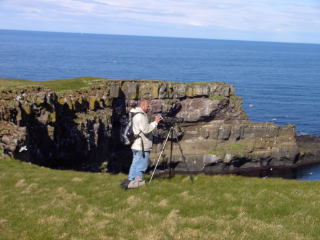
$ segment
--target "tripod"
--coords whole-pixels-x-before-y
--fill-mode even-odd
[[[170,163],[172,162],[172,158],[173,142],[173,134],[174,134],[180,149],[180,151],[181,153],[190,177],[192,184],[193,182],[193,180],[191,175],[189,169],[182,151],[182,149],[178,139],[177,134],[173,126],[175,125],[172,125],[169,131],[162,149],[158,159],[152,175],[150,180],[149,183],[150,184],[151,182],[157,167],[162,154],[165,148],[165,147],[171,133],[171,146],[170,159]],[[171,176],[171,165],[170,167],[170,171],[169,176]]]

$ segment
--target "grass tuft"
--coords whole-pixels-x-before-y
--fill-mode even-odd
[[[247,153],[247,145],[240,143],[235,143],[237,144],[232,144],[225,146],[217,146],[215,151],[209,151],[205,153],[208,154],[209,154],[218,156],[224,153],[227,153],[231,151],[241,157],[245,157]]]
[[[220,100],[229,99],[227,97],[223,96],[212,96],[208,98],[210,99],[208,100],[217,100],[222,101]]]

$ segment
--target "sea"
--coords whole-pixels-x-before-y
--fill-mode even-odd
[[[320,44],[289,43],[202,39],[116,35],[77,33],[40,32],[32,31],[0,30],[0,78],[32,80],[39,81],[65,79],[88,76],[116,79],[138,79],[161,80],[190,83],[195,82],[224,82],[235,86],[237,96],[243,97],[243,109],[248,115],[250,120],[256,122],[273,122],[281,127],[293,123],[296,127],[296,134],[320,136]],[[310,171],[303,169],[304,173],[296,172],[292,178],[304,180],[320,180],[320,166],[316,166]]]

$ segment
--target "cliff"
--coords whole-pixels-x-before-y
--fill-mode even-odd
[[[191,171],[204,172],[233,172],[244,169],[253,169],[277,167],[289,167],[318,161],[318,159],[308,157],[305,149],[301,152],[295,138],[295,125],[278,126],[273,123],[257,123],[249,121],[248,117],[242,108],[242,98],[235,96],[235,86],[222,83],[195,83],[191,84],[160,81],[153,81],[92,79],[88,86],[70,91],[56,91],[44,86],[28,86],[2,89],[0,93],[0,127],[1,151],[17,159],[54,168],[62,168],[93,171],[99,171],[102,165],[108,165],[108,169],[113,172],[128,171],[132,159],[130,147],[122,145],[120,141],[120,120],[126,118],[130,109],[136,106],[139,99],[148,99],[150,106],[149,119],[153,120],[154,116],[161,113],[165,116],[183,118],[183,123],[175,126],[184,156]],[[171,141],[165,148],[161,158],[160,168],[166,168],[170,166],[176,170],[184,171],[185,167],[178,144],[174,140],[171,160]],[[154,131],[154,146],[150,156],[150,168],[154,166],[159,156],[168,132],[168,126],[163,125]]]

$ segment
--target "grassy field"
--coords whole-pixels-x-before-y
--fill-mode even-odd
[[[36,81],[28,80],[10,79],[0,78],[0,91],[4,90],[21,89],[28,87],[38,86],[50,89],[58,93],[77,90],[86,89],[92,87],[93,85],[96,86],[102,85],[103,86],[105,82],[111,81],[115,81],[119,80],[124,81],[124,79],[108,79],[97,77],[93,77],[87,76],[83,77],[68,79],[64,79],[48,81]],[[194,87],[195,85],[199,85],[208,84],[208,82],[197,82],[193,83],[185,83],[189,86]],[[154,80],[140,79],[137,81],[156,82],[163,80]],[[217,96],[215,97],[211,97],[211,100],[221,100],[225,97]],[[219,82],[214,82],[217,84],[223,84],[225,83]],[[179,83],[177,82],[170,82],[173,83]]]
[[[233,176],[210,176],[200,175],[194,176],[194,185],[187,175],[176,175],[172,180],[164,177],[153,179],[150,185],[131,190],[122,190],[119,185],[127,176],[122,174],[116,175],[104,173],[91,173],[53,170],[9,159],[1,159],[0,164],[0,239],[289,239],[319,239],[320,233],[320,182],[316,182],[276,179],[264,179]],[[144,176],[147,181],[151,176]]]
[[[93,77],[87,76],[89,77],[82,77],[69,79],[65,79],[49,81],[36,81],[28,80],[8,79],[0,78],[0,90],[17,89],[22,89],[28,87],[38,86],[50,89],[58,93],[77,90],[86,89],[93,86],[99,86],[99,85],[103,86],[105,82],[122,80],[124,79],[106,79],[97,77]],[[155,80],[138,80],[141,81],[157,81]]]
[[[39,86],[51,89],[57,92],[60,92],[74,90],[84,89],[93,85],[95,82],[100,81],[110,81],[107,79],[100,78],[94,77],[79,77],[81,78],[66,79],[50,81],[34,81],[24,80],[6,79],[0,78],[0,90],[11,89],[20,89],[32,86]]]

